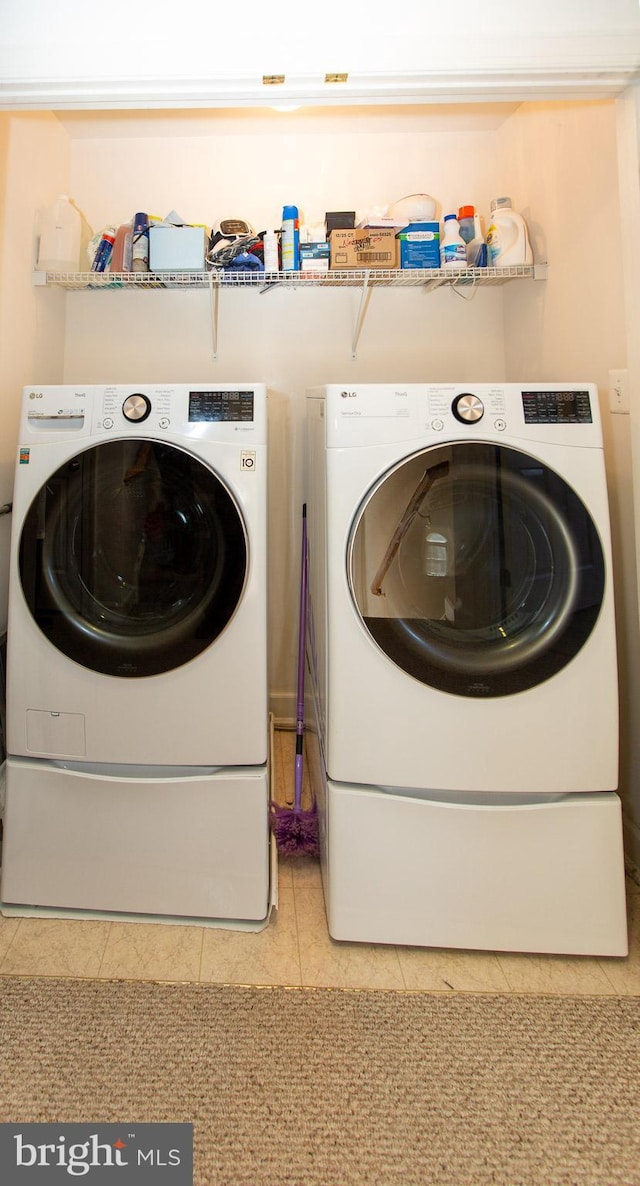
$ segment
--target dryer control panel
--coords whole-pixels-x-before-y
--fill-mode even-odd
[[[326,448],[356,447],[438,439],[525,440],[585,447],[603,447],[597,387],[591,383],[536,383],[532,382],[460,383],[445,382],[436,384],[372,384],[330,385],[310,390],[307,397],[320,402],[324,413]]]
[[[525,424],[592,424],[591,402],[588,390],[554,390],[522,390],[522,400]]]

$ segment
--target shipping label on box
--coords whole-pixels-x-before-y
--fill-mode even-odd
[[[331,233],[330,240],[331,254],[330,263],[331,269],[395,269],[397,265],[397,248],[396,233],[394,229],[367,229],[336,230]]]

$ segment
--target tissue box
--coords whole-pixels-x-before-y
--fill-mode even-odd
[[[179,272],[204,271],[207,235],[203,226],[157,226],[151,225],[149,233],[149,271],[154,272]]]
[[[392,229],[355,229],[353,230],[334,230],[330,235],[331,253],[331,261],[330,265],[332,269],[347,269],[351,268],[368,269],[395,269],[397,265],[397,251],[396,232]]]

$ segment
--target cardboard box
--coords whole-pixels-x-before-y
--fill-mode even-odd
[[[441,263],[440,256],[440,222],[418,222],[410,224],[397,234],[400,251],[400,269],[439,268]]]
[[[206,230],[201,226],[157,226],[151,225],[149,233],[149,271],[154,272],[188,272],[205,270]]]
[[[397,268],[398,246],[395,229],[370,229],[338,230],[333,231],[330,238],[331,255],[330,260],[331,269],[339,270],[346,269],[393,269]]]

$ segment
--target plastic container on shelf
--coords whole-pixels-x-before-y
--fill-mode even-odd
[[[65,194],[60,194],[51,205],[40,211],[37,219],[36,228],[38,237],[37,268],[43,271],[77,272],[79,268],[81,237],[81,216]]]
[[[454,214],[449,214],[444,216],[444,231],[440,247],[441,267],[458,271],[467,267],[466,245],[460,234],[460,230],[458,220]]]
[[[466,205],[459,208],[457,217],[460,230],[460,235],[466,244],[470,243],[474,236],[474,222],[475,208],[471,205]]]
[[[133,235],[132,226],[130,222],[120,225],[116,232],[109,268],[110,271],[117,272],[130,272],[132,269],[132,239]]]
[[[388,215],[397,226],[401,227],[412,221],[431,222],[435,220],[437,209],[437,202],[430,194],[419,193],[406,196],[392,204],[388,209]]]
[[[474,214],[474,233],[473,237],[466,245],[466,249],[467,263],[469,267],[486,267],[488,258],[487,249],[483,228],[481,215],[476,211]]]
[[[510,197],[501,197],[491,201],[491,216],[486,238],[488,253],[488,262],[490,266],[505,267],[532,264],[533,255],[524,218],[513,209]]]
[[[91,272],[103,272],[108,270],[110,264],[116,232],[115,227],[108,227],[103,231],[91,268]]]
[[[287,205],[283,207],[281,244],[282,256],[282,271],[299,271],[299,212],[297,207],[293,205]]]
[[[263,239],[263,250],[264,266],[265,272],[273,273],[279,271],[279,260],[278,237],[274,229],[265,231]]]
[[[147,213],[139,212],[134,215],[132,245],[132,272],[148,272],[149,268],[149,219]]]

